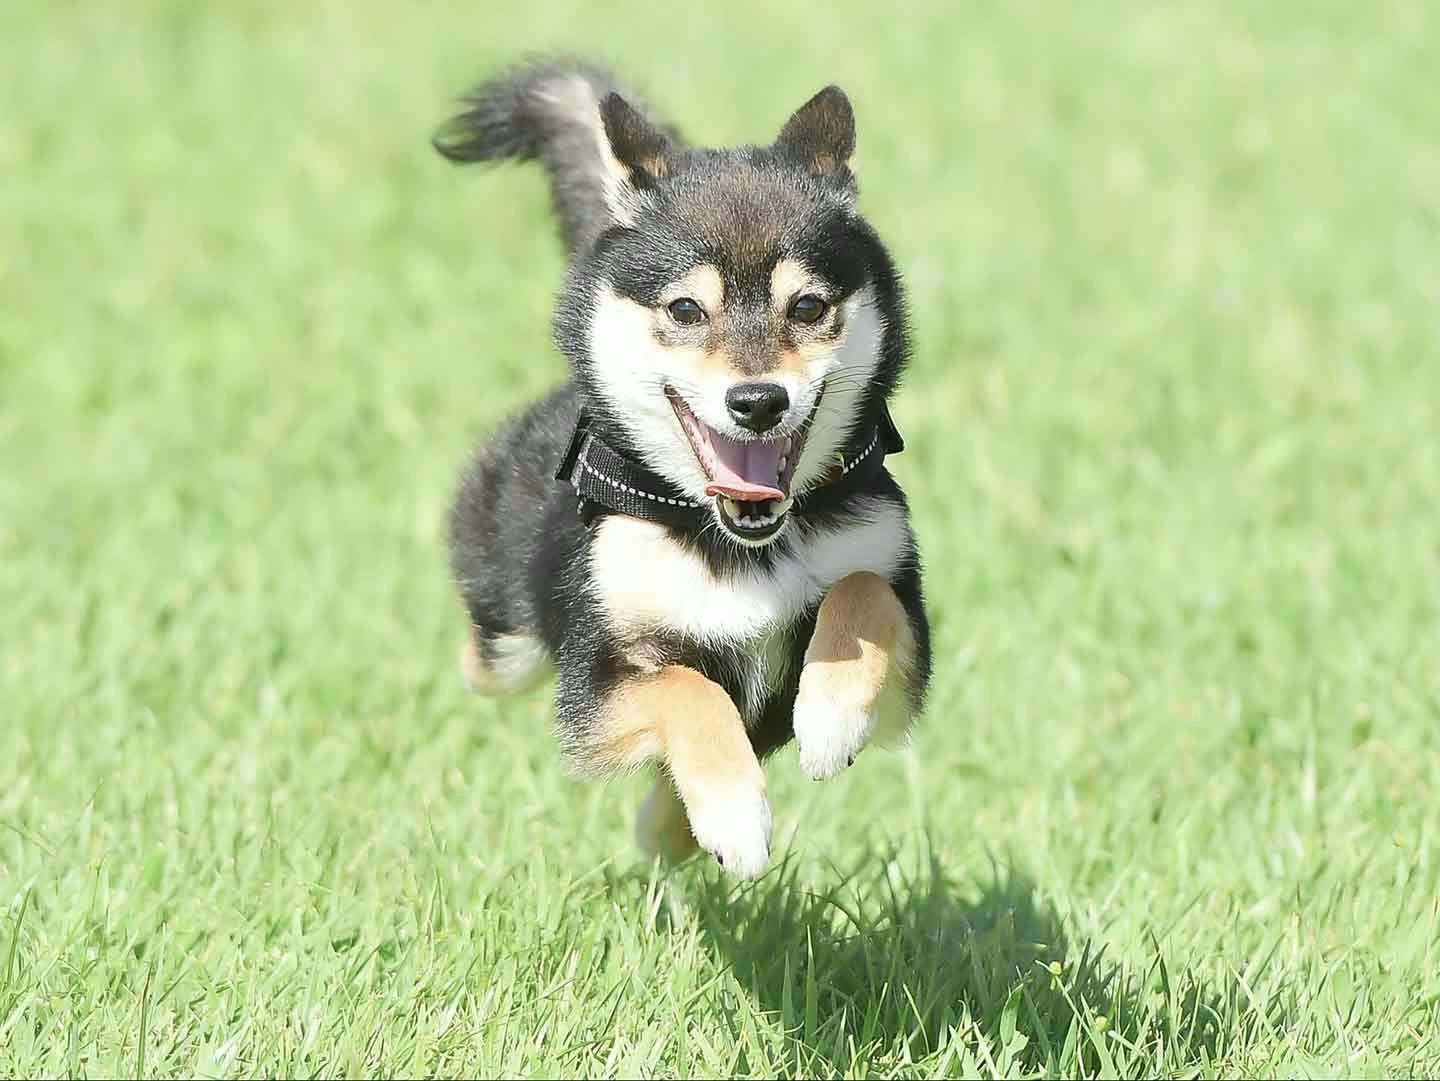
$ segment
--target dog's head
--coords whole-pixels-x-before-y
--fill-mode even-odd
[[[742,545],[766,545],[784,530],[793,498],[827,478],[851,430],[873,417],[894,385],[906,351],[902,307],[895,270],[874,232],[855,210],[856,187],[849,163],[855,144],[853,112],[843,92],[830,86],[798,109],[771,146],[712,150],[679,147],[614,93],[599,102],[607,204],[612,222],[589,250],[578,253],[557,309],[557,340],[574,363],[593,411],[657,472],[709,507],[726,535]]]

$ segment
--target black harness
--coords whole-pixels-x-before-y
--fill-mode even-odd
[[[697,530],[710,518],[709,506],[689,498],[663,477],[615,449],[592,430],[588,415],[582,410],[577,427],[554,477],[573,486],[578,498],[577,512],[587,528],[603,513],[617,513],[682,529]],[[797,498],[791,513],[828,509],[839,505],[884,469],[884,456],[901,452],[905,444],[883,403],[878,421],[855,431],[824,481]]]

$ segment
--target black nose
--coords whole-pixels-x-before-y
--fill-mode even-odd
[[[789,407],[788,393],[784,386],[776,383],[760,382],[745,382],[730,386],[725,399],[728,411],[737,424],[757,434],[767,431],[774,427]]]

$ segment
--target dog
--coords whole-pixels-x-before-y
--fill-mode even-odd
[[[904,738],[922,704],[931,666],[919,560],[902,491],[883,463],[903,446],[887,409],[908,355],[906,313],[898,274],[876,232],[857,211],[853,107],[835,85],[821,90],[790,117],[770,146],[692,147],[594,63],[554,58],[522,63],[478,87],[433,142],[454,163],[537,160],[544,166],[570,265],[554,311],[554,339],[572,367],[568,382],[506,423],[464,468],[449,520],[450,563],[470,622],[460,662],[469,687],[488,694],[526,690],[554,671],[556,728],[564,756],[575,771],[592,776],[658,765],[655,785],[640,811],[636,834],[646,851],[678,862],[703,847],[735,876],[755,878],[768,864],[772,819],[761,760],[794,737],[804,774],[826,779],[848,766],[867,744]]]

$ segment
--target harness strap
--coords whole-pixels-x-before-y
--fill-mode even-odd
[[[569,483],[578,496],[577,513],[588,528],[601,513],[612,512],[685,529],[699,529],[709,517],[708,505],[694,501],[661,476],[613,447],[592,431],[588,415],[582,410],[574,433],[555,474],[555,479]],[[877,422],[855,432],[824,482],[797,498],[792,513],[819,510],[839,505],[883,469],[886,455],[902,452],[905,445],[884,404]]]

